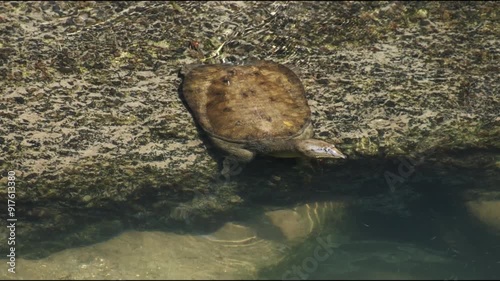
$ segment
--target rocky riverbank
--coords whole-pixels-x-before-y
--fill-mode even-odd
[[[44,2],[3,2],[0,6],[0,164],[3,173],[0,183],[7,186],[7,171],[15,171],[19,218],[23,225],[18,234],[30,241],[60,233],[61,247],[94,241],[128,227],[145,228],[196,224],[199,219],[216,221],[220,216],[227,217],[247,205],[259,202],[278,204],[298,202],[318,189],[341,193],[357,192],[372,184],[380,186],[365,207],[383,206],[391,212],[401,211],[398,206],[418,192],[400,188],[412,180],[423,181],[438,178],[442,181],[463,183],[464,189],[473,188],[467,170],[487,183],[480,188],[493,190],[498,179],[500,140],[499,37],[498,2],[457,3],[439,2],[416,3],[394,2],[298,2],[290,3],[246,2]],[[179,69],[183,64],[201,62],[235,62],[252,58],[267,59],[295,66],[307,92],[316,134],[320,138],[338,143],[338,148],[349,156],[348,161],[334,161],[320,166],[312,173],[297,170],[291,161],[262,158],[250,164],[229,181],[219,180],[220,156],[197,127],[181,99]],[[382,194],[388,191],[397,194],[389,204]],[[4,197],[8,191],[2,187],[0,194]]]

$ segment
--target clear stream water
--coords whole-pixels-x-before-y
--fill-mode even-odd
[[[410,182],[407,188],[417,195],[405,202],[404,213],[365,208],[358,204],[368,204],[365,194],[360,193],[348,199],[325,193],[320,194],[317,201],[285,207],[267,206],[266,216],[257,211],[254,216],[234,217],[234,220],[216,228],[212,228],[213,222],[206,221],[206,229],[212,230],[199,232],[163,231],[125,229],[109,239],[101,239],[99,243],[89,243],[83,247],[70,247],[38,259],[18,259],[16,276],[1,274],[2,279],[36,278],[93,279],[97,278],[148,279],[273,279],[296,280],[333,279],[430,279],[449,280],[472,279],[497,279],[500,275],[500,240],[498,231],[480,222],[461,201],[449,194],[462,188],[441,183],[420,185]],[[379,195],[387,197],[397,196],[388,191]],[[254,209],[262,207],[256,205],[243,212],[253,213]],[[47,243],[37,247],[47,247]]]

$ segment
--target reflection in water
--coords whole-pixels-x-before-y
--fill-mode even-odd
[[[422,248],[417,245],[383,241],[357,241],[338,246],[326,262],[309,265],[304,260],[301,265],[304,272],[309,273],[301,276],[301,279],[328,279],[332,278],[349,279],[426,279],[475,278],[487,278],[488,272],[479,272],[475,269],[471,272],[472,268],[462,261],[455,259],[448,253],[435,251],[428,249]],[[490,272],[490,278],[494,276],[494,272]]]
[[[319,234],[310,236],[302,243],[293,248],[284,260],[276,266],[269,266],[260,272],[260,278],[292,280],[321,279],[407,279],[411,280],[428,279],[456,280],[461,279],[497,279],[500,273],[500,234],[496,228],[500,218],[498,211],[492,211],[499,201],[493,201],[466,203],[467,208],[450,198],[449,190],[457,191],[456,187],[433,186],[433,192],[422,192],[419,200],[409,210],[409,216],[400,216],[388,214],[384,209],[379,212],[350,210],[348,222],[344,221],[342,225],[325,225]],[[320,239],[326,240],[332,232],[339,231],[339,226],[343,226],[341,234],[348,234],[349,239],[339,239],[327,246]],[[477,221],[476,217],[487,223],[482,224]],[[479,210],[472,209],[480,206],[485,206]]]
[[[456,212],[454,219],[450,216],[443,201],[439,201],[440,206],[426,205],[428,209],[437,209],[420,216],[399,218],[385,213],[361,212],[356,213],[353,200],[313,202],[286,209],[271,210],[258,217],[243,221],[228,222],[214,232],[194,234],[177,234],[166,232],[150,232],[128,231],[105,242],[85,247],[68,249],[39,260],[18,259],[16,278],[112,279],[283,279],[287,280],[326,279],[446,279],[451,280],[464,279],[493,278],[499,275],[500,248],[495,249],[490,245],[498,245],[498,237],[473,229],[476,236],[473,240],[463,229],[469,228],[466,213]],[[478,238],[489,246],[489,256],[485,253],[477,242]],[[13,279],[11,275],[1,272],[2,279]],[[455,220],[463,223],[461,228],[454,225]]]

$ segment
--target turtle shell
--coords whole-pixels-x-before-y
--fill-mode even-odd
[[[202,65],[191,68],[185,75],[183,85],[183,95],[195,118],[202,128],[212,136],[231,141],[254,141],[278,138],[290,138],[301,133],[310,121],[310,109],[307,102],[303,85],[295,73],[288,68],[280,64],[268,61],[257,61],[244,65],[232,65],[224,64]]]

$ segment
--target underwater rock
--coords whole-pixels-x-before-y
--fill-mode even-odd
[[[500,200],[488,199],[480,199],[468,201],[465,204],[471,215],[475,216],[479,221],[487,226],[493,232],[500,236]],[[489,194],[490,198],[495,196],[493,194]],[[498,191],[496,197],[498,197]]]

